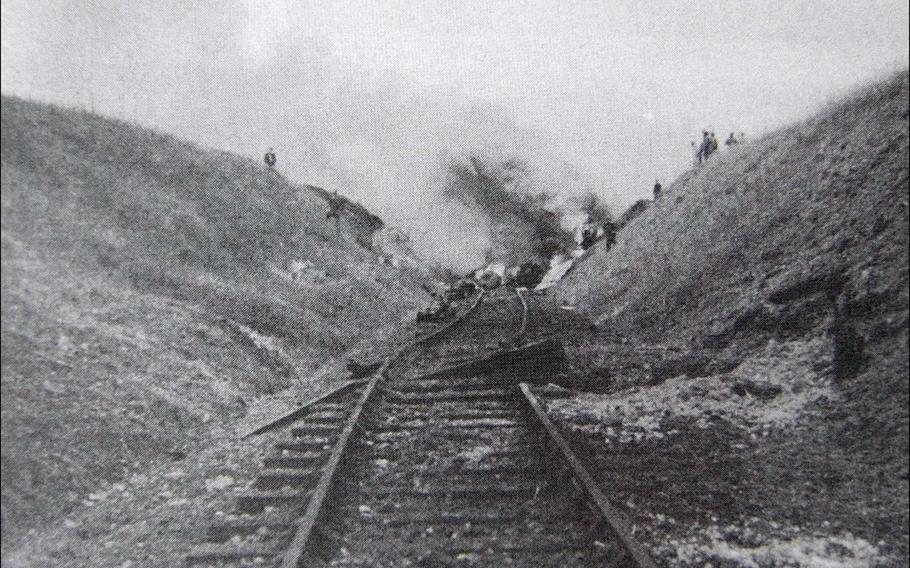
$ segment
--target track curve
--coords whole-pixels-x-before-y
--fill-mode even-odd
[[[398,349],[367,382],[319,400],[294,419],[290,441],[277,444],[278,454],[266,460],[254,493],[239,499],[237,513],[210,528],[206,543],[188,555],[188,564],[206,566],[335,566],[339,567],[458,566],[637,566],[651,568],[649,560],[624,533],[628,527],[617,527],[585,486],[583,467],[565,454],[527,384],[520,387],[513,361],[527,353],[520,348],[531,324],[530,300],[521,290],[479,293],[472,305],[456,319]]]

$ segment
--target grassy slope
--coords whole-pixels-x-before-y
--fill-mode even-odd
[[[772,292],[812,276],[840,272],[848,278],[846,290],[854,296],[887,290],[884,307],[906,307],[907,209],[907,94],[904,76],[798,125],[778,132],[731,153],[723,154],[703,168],[684,173],[666,192],[662,199],[622,232],[618,245],[607,254],[600,252],[578,268],[561,289],[565,298],[578,299],[596,318],[605,316],[613,322],[630,322],[631,328],[660,338],[723,333],[737,317],[769,297]]]
[[[364,240],[363,228],[376,222],[354,207],[348,210],[340,243],[325,222],[325,200],[320,192],[294,186],[243,158],[201,148],[122,122],[4,97],[2,103],[2,339],[3,523],[4,557],[13,552],[28,531],[61,524],[63,514],[78,516],[99,508],[85,498],[111,483],[133,480],[138,473],[164,467],[213,444],[233,439],[233,425],[258,398],[291,386],[310,386],[314,375],[338,381],[337,361],[387,335],[428,298],[421,288],[429,273],[413,267],[394,268],[357,243]],[[295,280],[288,271],[293,262],[308,263]],[[73,545],[63,557],[78,557],[79,537]],[[90,554],[81,561],[101,565],[102,560]],[[184,479],[185,489],[202,480]],[[253,336],[266,347],[257,349]],[[194,469],[206,476],[203,464]]]
[[[658,202],[621,231],[617,245],[607,253],[600,249],[559,285],[557,301],[574,304],[598,324],[601,337],[579,348],[578,355],[611,361],[611,348],[603,335],[618,334],[634,340],[629,344],[671,355],[640,358],[640,362],[597,371],[619,392],[624,383],[646,389],[641,409],[666,398],[668,407],[646,410],[676,415],[678,408],[737,399],[730,383],[755,377],[782,384],[783,394],[767,403],[748,396],[749,404],[768,407],[798,399],[803,379],[824,396],[801,408],[796,424],[773,429],[759,443],[746,437],[741,455],[728,447],[721,452],[737,464],[715,462],[717,449],[698,444],[712,435],[699,428],[643,451],[672,460],[670,446],[677,445],[678,472],[647,490],[691,500],[693,495],[714,494],[721,522],[756,510],[771,519],[820,528],[826,521],[876,542],[879,537],[907,555],[908,387],[908,74],[904,72],[865,90],[807,120],[715,158],[705,166],[682,174]],[[838,380],[832,367],[834,340],[831,328],[836,313],[866,341],[866,359],[857,375]],[[703,382],[659,384],[677,375],[706,378]],[[695,383],[703,385],[678,399],[673,389],[688,389]],[[605,464],[621,475],[622,463]],[[628,494],[642,495],[641,486]]]

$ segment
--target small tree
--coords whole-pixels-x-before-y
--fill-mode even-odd
[[[588,191],[582,198],[581,211],[588,215],[589,222],[597,225],[601,225],[607,222],[614,221],[615,218],[612,212],[602,201],[599,196],[592,191]]]

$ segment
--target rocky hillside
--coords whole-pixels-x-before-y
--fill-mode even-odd
[[[556,301],[588,316],[598,329],[590,341],[576,341],[577,359],[588,360],[589,381],[605,394],[583,395],[560,404],[559,411],[589,433],[596,447],[612,447],[602,466],[611,484],[637,504],[656,544],[675,564],[696,566],[728,556],[749,565],[784,565],[787,547],[816,546],[810,535],[863,540],[848,547],[855,558],[907,558],[908,513],[908,73],[904,72],[864,90],[806,120],[725,153],[679,177],[661,198],[621,231],[615,248],[596,251],[558,286]],[[750,544],[743,531],[765,535]],[[870,555],[861,556],[862,542],[871,543]],[[697,534],[672,521],[704,529]],[[837,556],[819,552],[818,563]]]
[[[236,442],[232,428],[266,399],[285,393],[301,397],[342,378],[345,357],[365,357],[430,298],[423,287],[433,274],[415,263],[392,265],[381,251],[372,250],[371,234],[382,222],[354,203],[344,208],[340,238],[326,221],[326,192],[317,188],[295,185],[247,159],[199,147],[120,121],[6,97],[2,101],[2,493],[3,558],[28,558],[16,552],[20,543],[40,538],[47,527],[59,527],[66,533],[53,539],[79,548],[88,542],[77,534],[91,534],[94,545],[115,527],[83,524],[84,511],[99,510],[94,496],[110,494],[112,484],[140,501],[154,498],[133,488],[131,480],[157,467],[189,463],[201,448],[226,447],[216,440]],[[203,479],[184,479],[186,488],[203,487]],[[63,556],[77,559],[81,551],[72,549]],[[82,565],[103,565],[89,556]]]

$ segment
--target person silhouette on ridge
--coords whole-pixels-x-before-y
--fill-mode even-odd
[[[326,220],[334,220],[336,231],[336,236],[340,236],[340,218],[341,212],[344,206],[344,199],[340,196],[336,190],[331,193],[328,198],[328,210],[326,214]]]
[[[272,147],[270,147],[264,156],[264,161],[266,165],[269,169],[274,169],[277,163],[277,159]]]

